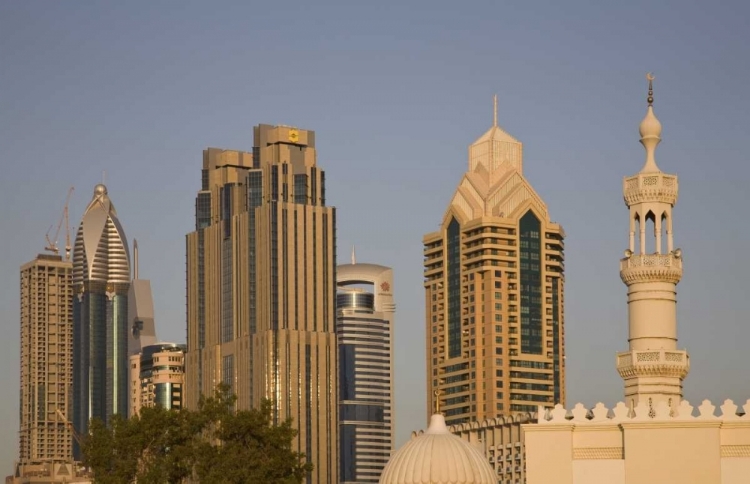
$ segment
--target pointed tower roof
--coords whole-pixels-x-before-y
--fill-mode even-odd
[[[480,171],[494,181],[493,174],[505,172],[509,169],[514,169],[522,173],[522,143],[499,127],[497,121],[497,94],[493,99],[493,126],[469,146],[469,172]]]
[[[493,100],[493,124],[489,130],[487,131],[473,143],[475,145],[484,142],[492,140],[519,143],[519,141],[499,127],[497,121],[497,95],[494,95]]]

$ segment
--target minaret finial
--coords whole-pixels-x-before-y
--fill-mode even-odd
[[[640,172],[659,172],[660,170],[656,164],[654,154],[656,147],[662,139],[660,137],[662,129],[661,124],[654,114],[653,107],[653,83],[654,77],[652,73],[649,73],[645,76],[649,83],[647,112],[639,127],[639,131],[641,136],[641,142],[646,150],[646,161]]]
[[[352,247],[351,258],[351,263],[352,265],[356,264],[356,257],[355,246],[353,243]]]
[[[493,127],[497,127],[497,95],[496,93],[493,97]]]
[[[648,96],[647,98],[648,106],[652,106],[654,101],[653,96],[653,81],[655,78],[651,72],[647,73],[646,78],[649,82],[648,91]]]
[[[440,402],[439,398],[440,394],[440,390],[435,389],[434,393],[435,401],[434,399],[435,414],[440,414]]]

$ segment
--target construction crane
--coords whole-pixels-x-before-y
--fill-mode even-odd
[[[77,431],[73,425],[66,417],[58,407],[55,411],[64,424],[69,428],[71,432],[73,437],[80,446],[82,445],[82,438],[81,434]]]
[[[63,223],[65,224],[66,237],[65,254],[65,261],[70,260],[71,249],[70,240],[70,232],[68,210],[70,198],[75,188],[70,186],[67,196],[62,214],[57,224],[57,225],[54,237],[54,242],[50,237],[50,231],[53,229],[51,225],[45,236],[47,243],[45,250],[52,252],[56,255],[59,254],[58,242],[60,233]]]

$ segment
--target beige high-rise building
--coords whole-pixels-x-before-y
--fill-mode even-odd
[[[185,345],[162,342],[142,347],[140,353],[129,356],[130,366],[130,401],[127,415],[131,417],[139,413],[142,407],[151,407],[158,405],[166,409],[180,410],[182,407],[185,373],[184,359]]]
[[[493,126],[469,147],[467,171],[458,186],[443,217],[440,230],[424,235],[424,283],[426,294],[426,314],[428,415],[433,407],[436,389],[448,425],[479,421],[500,415],[536,411],[538,405],[552,406],[565,401],[564,325],[564,231],[560,225],[551,221],[546,204],[523,177],[523,144],[497,126],[496,100]]]
[[[34,260],[23,265],[20,272],[21,335],[19,465],[58,461],[72,461],[72,434],[67,424],[71,412],[72,396],[73,293],[72,276],[72,263],[57,255],[40,254]]]
[[[209,148],[203,154],[202,187],[196,198],[196,230],[187,235],[187,294],[188,346],[186,356],[186,407],[195,408],[200,394],[211,395],[219,381],[229,384],[238,397],[239,408],[258,407],[262,398],[274,399],[276,420],[291,418],[299,432],[293,446],[315,465],[309,483],[338,483],[338,452],[336,364],[336,290],[335,209],[326,205],[324,172],[316,165],[315,132],[284,126],[255,126],[253,153]]]

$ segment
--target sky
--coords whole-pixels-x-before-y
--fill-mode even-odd
[[[96,184],[104,178],[129,240],[138,239],[141,277],[151,279],[159,339],[185,342],[185,234],[194,229],[194,197],[199,188],[203,148],[251,150],[254,124],[285,124],[315,130],[319,166],[326,170],[328,203],[337,207],[339,263],[347,263],[353,243],[359,260],[394,267],[397,446],[426,424],[424,298],[421,236],[436,229],[467,166],[467,147],[492,124],[492,95],[498,94],[498,124],[524,144],[524,174],[566,231],[565,318],[568,404],[616,404],[624,390],[615,368],[615,353],[627,349],[626,288],[619,279],[619,261],[628,242],[628,212],[622,200],[622,178],[636,173],[645,161],[637,130],[646,108],[646,72],[654,71],[655,111],[664,128],[655,159],[663,171],[679,175],[680,197],[674,211],[674,239],[684,254],[684,277],[678,288],[678,345],[691,353],[691,371],[685,382],[685,397],[697,405],[706,397],[718,405],[727,397],[743,404],[750,396],[750,374],[742,342],[750,340],[747,281],[750,265],[745,249],[750,233],[745,214],[748,207],[750,100],[747,91],[750,63],[749,4],[741,1],[519,2],[427,2],[192,2],[142,1],[120,2],[0,2],[0,320],[6,333],[0,340],[0,374],[7,398],[0,400],[0,425],[7,430],[0,444],[0,465],[8,475],[17,456],[19,356],[19,267],[43,251],[47,229],[58,222],[69,186],[76,187],[70,205],[71,230],[75,230]]]

